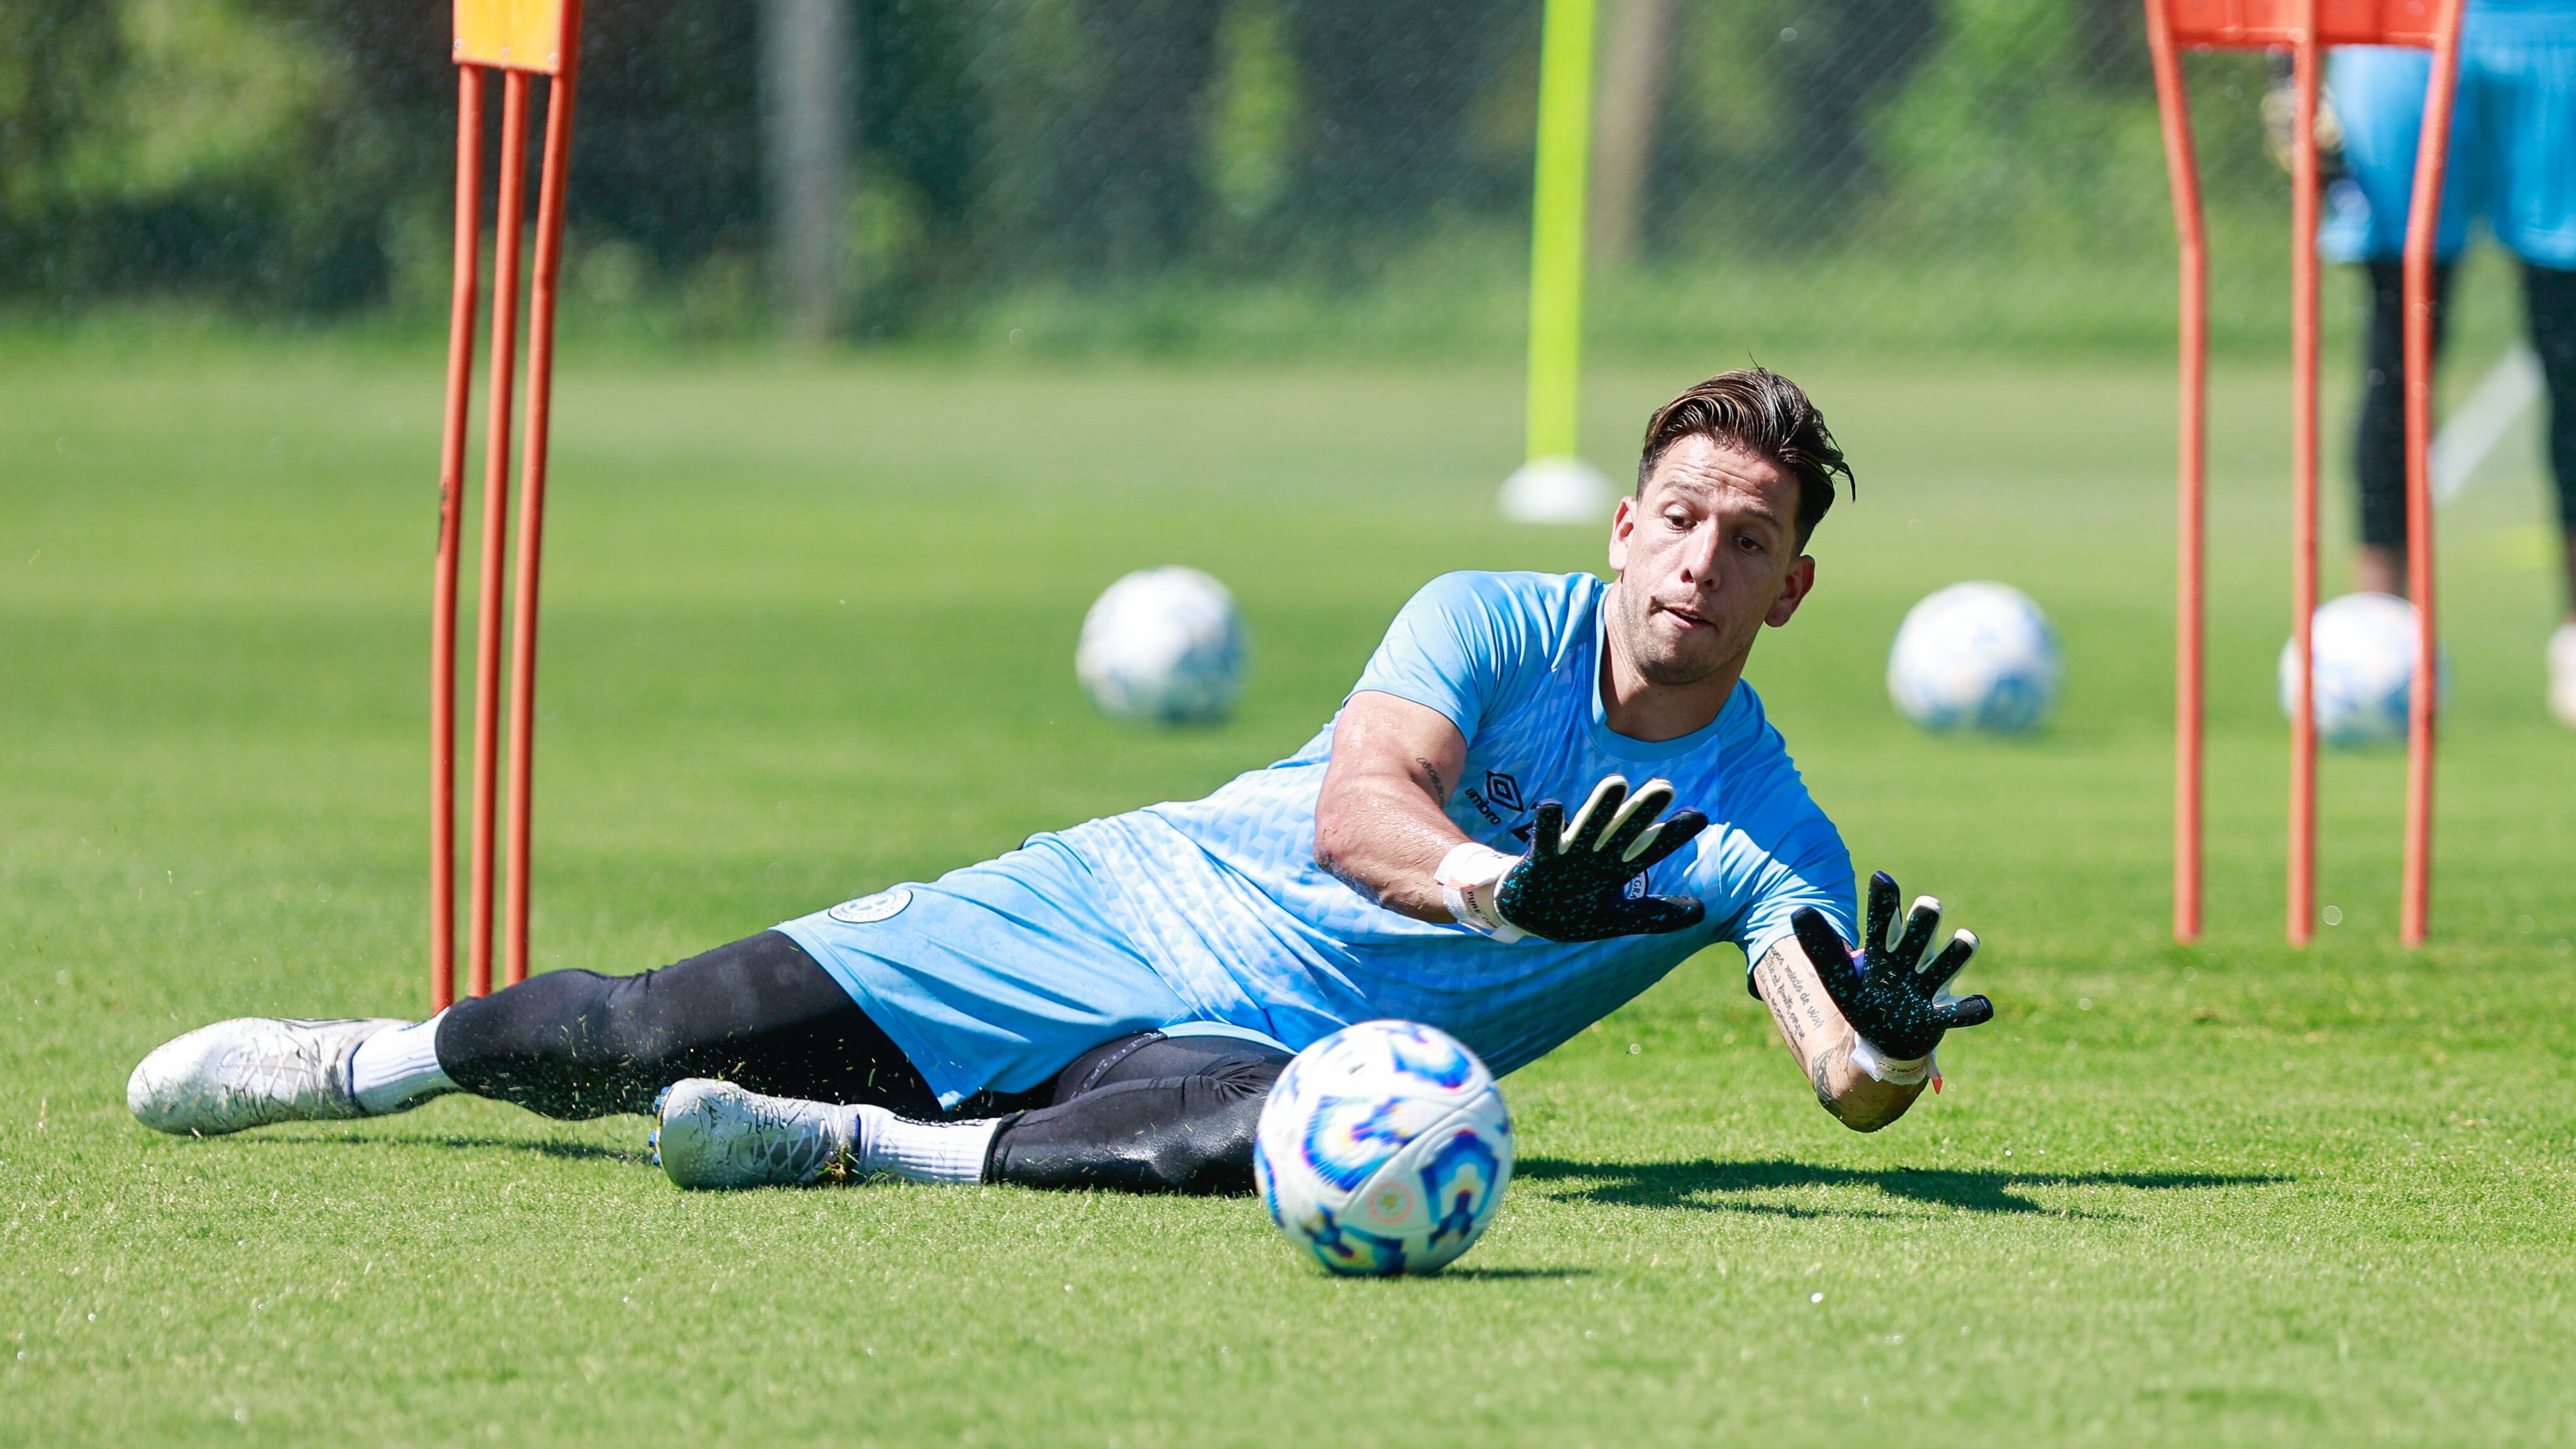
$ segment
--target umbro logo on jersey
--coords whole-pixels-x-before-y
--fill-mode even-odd
[[[1490,769],[1484,776],[1481,789],[1473,785],[1463,787],[1462,792],[1483,818],[1491,825],[1504,825],[1508,815],[1523,814],[1527,808],[1515,776]],[[1530,827],[1524,823],[1511,827],[1511,834],[1525,842],[1529,839]]]

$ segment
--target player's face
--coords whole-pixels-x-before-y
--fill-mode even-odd
[[[1621,499],[1614,521],[1607,561],[1621,575],[1613,591],[1612,625],[1621,631],[1623,652],[1648,683],[1685,686],[1742,663],[1763,625],[1785,625],[1813,583],[1813,562],[1799,553],[1796,532],[1797,484],[1784,470],[1768,460],[1691,435],[1669,447],[1640,494]]]

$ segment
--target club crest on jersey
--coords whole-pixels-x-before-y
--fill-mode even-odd
[[[869,924],[884,921],[903,911],[912,901],[912,892],[906,887],[898,886],[854,899],[833,907],[826,913],[830,919],[847,924]]]

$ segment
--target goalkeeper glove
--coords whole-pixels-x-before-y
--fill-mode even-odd
[[[1708,824],[1702,812],[1684,809],[1658,820],[1675,796],[1670,782],[1655,778],[1631,794],[1623,776],[1603,778],[1567,827],[1562,804],[1551,799],[1534,808],[1531,850],[1516,858],[1474,842],[1458,845],[1443,859],[1437,873],[1448,909],[1461,925],[1507,943],[1528,935],[1562,943],[1683,930],[1701,922],[1705,909],[1697,899],[1679,896],[1629,896],[1628,891],[1653,867],[1694,839]]]
[[[1853,952],[1821,913],[1809,907],[1793,914],[1792,928],[1832,999],[1861,1040],[1853,1057],[1880,1079],[1914,1081],[1929,1073],[1928,1060],[1946,1030],[1980,1025],[1995,1015],[1986,996],[1952,997],[1943,988],[1970,961],[1980,942],[1964,928],[1927,964],[1922,959],[1940,922],[1939,901],[1927,896],[1916,899],[1903,932],[1892,947],[1886,944],[1899,899],[1899,885],[1883,871],[1871,878],[1864,950]]]
[[[2297,96],[2294,71],[2289,56],[2278,56],[2259,106],[2267,151],[2283,172],[2295,174],[2296,143],[2295,126]],[[2319,163],[2320,181],[2330,183],[2347,175],[2342,124],[2329,96],[2321,89],[2318,97],[2313,132]]]

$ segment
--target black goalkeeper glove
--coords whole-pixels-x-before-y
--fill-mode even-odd
[[[1437,872],[1451,913],[1462,924],[1506,942],[1527,934],[1560,943],[1685,930],[1704,919],[1703,903],[1687,896],[1629,896],[1632,884],[1699,835],[1709,822],[1700,811],[1684,809],[1658,820],[1675,796],[1672,785],[1658,778],[1631,793],[1623,776],[1602,779],[1568,827],[1561,803],[1550,800],[1535,806],[1530,852],[1516,859],[1472,842],[1453,849]]]
[[[1916,899],[1903,932],[1892,948],[1885,944],[1898,907],[1899,887],[1892,877],[1881,871],[1871,877],[1865,947],[1858,960],[1827,919],[1811,907],[1793,914],[1792,928],[1830,995],[1856,1033],[1886,1059],[1911,1062],[1929,1057],[1947,1030],[1985,1024],[1995,1013],[1984,995],[1954,998],[1943,989],[1969,961],[1979,945],[1976,935],[1963,928],[1928,965],[1921,961],[1940,922],[1940,904],[1929,896]]]

